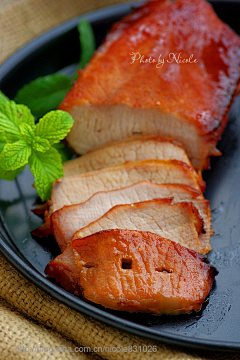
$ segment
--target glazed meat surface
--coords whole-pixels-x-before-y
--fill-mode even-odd
[[[204,262],[201,255],[178,244],[153,233],[129,230],[115,230],[102,231],[82,239],[75,240],[69,244],[63,253],[47,265],[45,272],[48,276],[57,280],[65,289],[85,298],[96,303],[112,309],[133,312],[145,312],[173,314],[178,314],[200,309],[212,286],[214,278],[217,273],[216,269]]]
[[[239,92],[240,62],[240,37],[218,18],[210,4],[203,0],[179,0],[175,1],[161,0],[151,0],[114,25],[103,43],[84,70],[79,72],[79,78],[62,103],[59,108],[67,111],[74,117],[74,125],[67,137],[68,144],[75,152],[82,154],[107,142],[142,135],[159,135],[174,138],[182,143],[194,167],[200,171],[209,166],[209,156],[219,154],[215,147],[226,125],[230,107],[234,97]],[[155,64],[149,59],[156,59]]]
[[[59,282],[65,290],[72,292],[76,295],[82,296],[82,288],[80,284],[80,272],[81,272],[80,268],[76,265],[74,253],[71,242],[66,248],[64,252],[51,261],[46,267],[45,272],[49,277],[53,278]]]
[[[195,205],[203,219],[204,223],[205,234],[201,234],[201,239],[204,244],[206,252],[211,250],[210,243],[210,237],[212,234],[212,227],[210,206],[209,201],[205,200],[200,192],[197,191],[184,185],[164,184],[155,184],[145,181],[143,181],[124,188],[110,191],[98,192],[85,202],[81,204],[66,206],[54,212],[51,216],[51,229],[62,252],[63,251],[76,231],[86,226],[99,218],[116,205],[133,203],[160,198],[173,198],[172,204],[182,201],[190,201]],[[207,239],[204,242],[203,238]]]
[[[200,255],[169,240],[148,232],[121,230],[112,230],[100,232],[83,239],[74,240],[72,244],[75,254],[75,261],[80,270],[80,283],[84,291],[85,298],[93,302],[112,309],[133,312],[143,312],[177,314],[199,310],[210,290],[216,273],[214,268],[205,263]]]

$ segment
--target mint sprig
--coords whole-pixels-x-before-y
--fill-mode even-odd
[[[63,171],[62,162],[70,159],[73,155],[68,148],[60,141],[65,138],[73,124],[73,120],[70,115],[62,111],[50,111],[57,108],[72,85],[77,76],[77,71],[71,78],[63,74],[57,73],[40,77],[25,85],[18,92],[15,97],[14,101],[10,101],[0,90],[0,178],[6,180],[13,180],[25,167],[27,163],[35,178],[35,187],[39,195],[44,202],[50,195],[53,181],[63,176]],[[83,69],[94,53],[95,47],[95,43],[94,34],[90,23],[83,19],[79,22],[78,27],[81,52],[78,69]],[[35,124],[34,117],[41,118],[36,126]]]
[[[53,182],[58,178],[63,177],[64,173],[60,154],[58,152],[55,148],[51,147],[50,149],[45,152],[34,151],[31,155],[29,159],[29,167],[32,173],[35,177],[35,187],[39,195],[42,200],[46,200],[50,196]]]
[[[34,116],[38,118],[43,116],[47,112],[56,109],[62,101],[67,92],[69,91],[72,85],[71,79],[67,76],[62,74],[56,73],[57,74],[48,75],[40,77],[25,85],[20,89],[14,99],[16,103],[21,104],[26,104],[31,110]]]
[[[0,137],[0,154],[3,149],[6,143],[3,137],[2,136],[1,134]]]
[[[79,38],[81,49],[81,54],[78,69],[83,69],[90,60],[94,53],[95,48],[96,46],[94,34],[93,30],[90,23],[86,20],[84,19],[79,22],[78,26]]]
[[[23,166],[17,169],[12,171],[8,170],[3,170],[0,166],[0,179],[11,181],[15,179],[25,168],[25,166]]]
[[[12,143],[7,143],[4,147],[0,155],[0,165],[2,169],[6,171],[8,170],[12,171],[17,169],[27,164],[28,162],[29,157],[31,154],[31,146],[28,145],[24,139],[22,139]]]
[[[70,114],[60,110],[52,111],[48,113],[35,125],[33,116],[28,108],[24,105],[19,105],[12,101],[7,101],[0,104],[0,178],[7,180],[12,180],[24,169],[26,164],[29,164],[30,169],[35,178],[35,187],[40,197],[44,201],[50,196],[53,181],[63,176],[63,172],[62,159],[54,145],[58,143],[67,135],[73,125],[73,120]]]
[[[18,105],[13,101],[7,101],[0,104],[0,133],[2,137],[6,143],[11,143],[20,139],[21,137],[20,125],[23,123],[28,123],[32,128],[34,125],[34,118],[27,106],[23,105]]]
[[[0,89],[0,104],[4,102],[9,101],[9,99]]]
[[[25,85],[18,91],[14,99],[15,102],[19,104],[24,104],[28,106],[32,113],[37,118],[41,117],[46,113],[57,108],[64,98],[67,92],[71,89],[73,81],[77,78],[77,71],[84,68],[91,58],[95,49],[95,42],[94,33],[90,23],[83,18],[78,25],[79,38],[81,51],[80,60],[76,71],[72,78],[71,78],[66,75],[58,73],[53,74],[40,77]],[[0,95],[0,104],[1,102],[1,93]]]
[[[36,130],[35,131],[36,135],[49,141],[49,144],[52,145],[55,143],[57,143],[65,138],[67,133],[69,132],[72,126],[69,129],[69,115],[67,112],[59,110],[55,110],[57,111],[52,111],[48,113],[43,117],[41,118],[36,126]]]

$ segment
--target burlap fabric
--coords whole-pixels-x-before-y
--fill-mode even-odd
[[[0,359],[81,359],[107,359],[111,360],[118,359],[134,360],[141,359],[182,359],[186,360],[195,359],[240,359],[240,353],[227,353],[221,354],[214,352],[202,352],[166,345],[160,342],[148,340],[108,326],[69,308],[42,291],[27,280],[0,255]],[[120,2],[121,0],[21,0],[0,0],[0,64],[20,47],[41,33],[69,19],[86,12],[105,6]],[[157,346],[157,352],[108,351],[108,349],[129,347],[134,345],[138,347],[145,345]],[[95,347],[99,348],[98,353],[90,353],[89,348],[93,349]]]

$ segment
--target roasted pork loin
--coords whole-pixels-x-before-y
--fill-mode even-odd
[[[65,163],[64,168],[65,177],[75,175],[85,174],[86,170],[104,168],[110,166],[118,165],[120,161],[130,162],[134,159],[152,159],[171,160],[176,165],[176,160],[186,164],[189,168],[188,174],[193,177],[192,187],[197,187],[195,178],[203,191],[205,187],[200,171],[198,175],[193,168],[182,146],[174,140],[160,137],[148,136],[135,138],[126,139],[113,143],[107,144],[83,156]],[[37,236],[48,236],[51,232],[49,217],[49,212],[48,209],[45,213],[45,223],[40,227],[32,231],[32,235]],[[92,193],[105,190],[105,186],[99,188],[100,185],[98,179],[94,180],[98,183],[94,189],[91,189]],[[143,179],[150,180],[147,175],[146,177],[139,173],[139,179],[136,178],[135,181],[130,181],[130,183],[136,182]],[[170,166],[170,163],[166,163],[168,167],[163,171],[163,175],[167,171],[174,171],[175,166]],[[78,202],[86,201],[85,193],[82,193],[80,198],[78,198]],[[58,204],[58,208],[71,204],[63,201]],[[54,211],[55,207],[52,200],[48,203],[52,204],[50,211]],[[179,183],[177,179],[170,181],[170,177],[168,182]],[[128,172],[134,164],[134,163],[128,165]],[[106,189],[111,189],[111,183],[106,186]],[[120,188],[124,186],[121,182],[118,187]],[[77,203],[76,199],[74,199],[73,204]],[[98,172],[93,175],[98,177]],[[186,183],[189,185],[190,178]],[[55,187],[53,187],[53,194],[55,191]],[[156,182],[163,182],[160,179]],[[45,205],[42,209],[46,210]],[[124,174],[120,174],[120,178]],[[183,169],[182,167],[183,172],[187,172]],[[52,199],[55,197],[52,194]],[[36,210],[41,211],[41,208]]]
[[[64,289],[74,293],[75,295],[82,296],[82,288],[80,284],[80,274],[81,270],[77,266],[75,262],[75,257],[71,242],[63,252],[63,253],[51,261],[50,261],[45,270],[45,272],[48,276],[57,280],[61,284]]]
[[[159,184],[181,184],[189,186],[199,191],[201,187],[204,188],[201,176],[196,173],[192,167],[180,161],[174,160],[146,160],[144,161],[137,161],[124,163],[114,166],[110,166],[102,169],[89,172],[83,174],[64,177],[56,181],[53,186],[50,202],[50,214],[66,205],[78,204],[87,200],[96,192],[117,189],[133,184],[140,181],[145,180]]]
[[[62,252],[64,250],[75,232],[91,223],[99,218],[116,205],[125,204],[129,204],[159,198],[173,198],[172,204],[182,201],[190,201],[195,205],[203,219],[204,223],[205,234],[200,236],[206,238],[205,245],[205,249],[209,251],[211,250],[210,243],[210,237],[212,234],[212,227],[210,206],[209,201],[205,200],[200,192],[197,191],[184,185],[164,184],[155,184],[145,181],[144,181],[116,190],[98,192],[85,202],[75,205],[65,206],[51,214],[51,229],[56,240]]]
[[[189,159],[182,145],[174,140],[162,137],[148,136],[144,136],[140,137],[134,137],[109,143],[94,150],[90,151],[86,154],[75,159],[67,161],[63,164],[64,170],[64,176],[79,174],[93,170],[129,161],[149,160],[153,159],[164,160],[179,160],[191,166]]]
[[[199,310],[210,291],[216,274],[216,270],[204,262],[202,256],[197,253],[169,240],[148,232],[124,230],[106,230],[82,239],[74,240],[60,256],[50,262],[45,271],[49,276],[57,279],[67,290],[74,291],[77,295],[82,295],[82,289],[85,298],[93,302],[115,310],[134,312],[143,312],[173,314],[186,313]]]
[[[215,147],[226,125],[228,113],[233,99],[239,90],[240,66],[240,37],[218,18],[210,4],[203,0],[178,0],[174,1],[164,0],[152,0],[137,9],[113,26],[106,39],[84,70],[79,72],[79,78],[62,103],[59,108],[68,112],[74,117],[74,125],[66,140],[71,148],[78,154],[82,154],[107,142],[134,136],[154,134],[174,138],[182,143],[194,167],[199,170],[208,169],[210,156],[219,154]]]
[[[102,230],[115,229],[124,229],[144,231],[148,231],[169,239],[178,243],[188,248],[196,251],[200,253],[205,253],[205,249],[202,249],[200,234],[204,233],[204,222],[195,206],[190,202],[183,202],[175,204],[171,204],[173,199],[157,199],[131,204],[117,205],[112,208],[100,218],[94,221],[85,227],[79,230],[73,235],[72,240],[85,237]]]

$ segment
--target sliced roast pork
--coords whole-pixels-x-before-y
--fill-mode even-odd
[[[102,230],[113,229],[124,229],[144,231],[149,231],[176,242],[181,245],[200,253],[205,252],[200,241],[200,235],[203,231],[203,220],[195,206],[190,202],[183,202],[175,204],[171,204],[173,200],[165,198],[152,200],[131,204],[117,205],[111,209],[100,218],[94,221],[85,227],[79,230],[73,235],[72,240],[85,237]]]
[[[192,167],[180,161],[174,160],[145,160],[125,163],[114,166],[112,166],[78,175],[68,176],[54,182],[50,202],[50,214],[66,205],[78,204],[87,200],[96,192],[117,189],[133,184],[140,181],[145,180],[159,184],[166,184],[170,183],[177,184],[183,184],[192,187],[193,189],[200,190],[201,186],[203,188],[202,178],[196,173]]]
[[[75,257],[71,242],[62,254],[58,256],[49,263],[46,268],[45,272],[48,276],[57,280],[62,286],[66,290],[72,292],[76,295],[81,296],[82,294],[82,289],[80,283],[80,274],[81,270],[78,267],[75,262]]]
[[[206,239],[205,249],[211,250],[210,243],[210,236],[212,235],[211,216],[209,201],[205,200],[200,192],[184,185],[164,184],[155,184],[145,181],[143,181],[120,189],[108,191],[98,192],[85,202],[75,205],[66,206],[54,212],[51,216],[51,228],[54,236],[62,252],[63,251],[76,231],[82,228],[101,217],[106,212],[116,205],[133,203],[160,198],[173,198],[172,204],[182,201],[191,201],[197,208],[204,221],[204,228],[206,232],[204,236]]]
[[[194,167],[199,170],[209,167],[209,156],[219,154],[215,147],[227,123],[227,118],[233,98],[239,92],[240,64],[240,37],[218,18],[210,4],[203,0],[175,0],[151,0],[114,25],[107,36],[106,40],[96,52],[89,64],[79,73],[79,77],[59,108],[68,112],[74,117],[74,125],[66,139],[70,147],[78,154],[83,154],[107,142],[134,136],[154,134],[174,138],[182,143]]]
[[[115,310],[134,312],[141,312],[173,314],[187,313],[193,310],[196,311],[200,309],[202,304],[210,292],[217,270],[205,263],[202,256],[197,253],[169,240],[148,232],[115,229],[100,232],[85,238],[74,240],[60,256],[49,263],[45,272],[60,282],[67,290],[74,291],[78,294],[82,294],[82,289],[85,298],[93,302]],[[74,251],[75,257],[64,255],[68,251]],[[71,257],[72,266],[68,265]],[[70,271],[66,270],[69,266]],[[69,282],[66,281],[69,276]]]
[[[79,174],[93,170],[116,164],[123,163],[126,161],[133,161],[155,159],[171,160],[172,159],[179,160],[184,162],[191,166],[189,159],[184,149],[181,144],[173,140],[172,139],[152,136],[134,137],[109,143],[94,150],[89,152],[86,154],[75,159],[67,161],[63,164],[64,168],[64,176]]]

